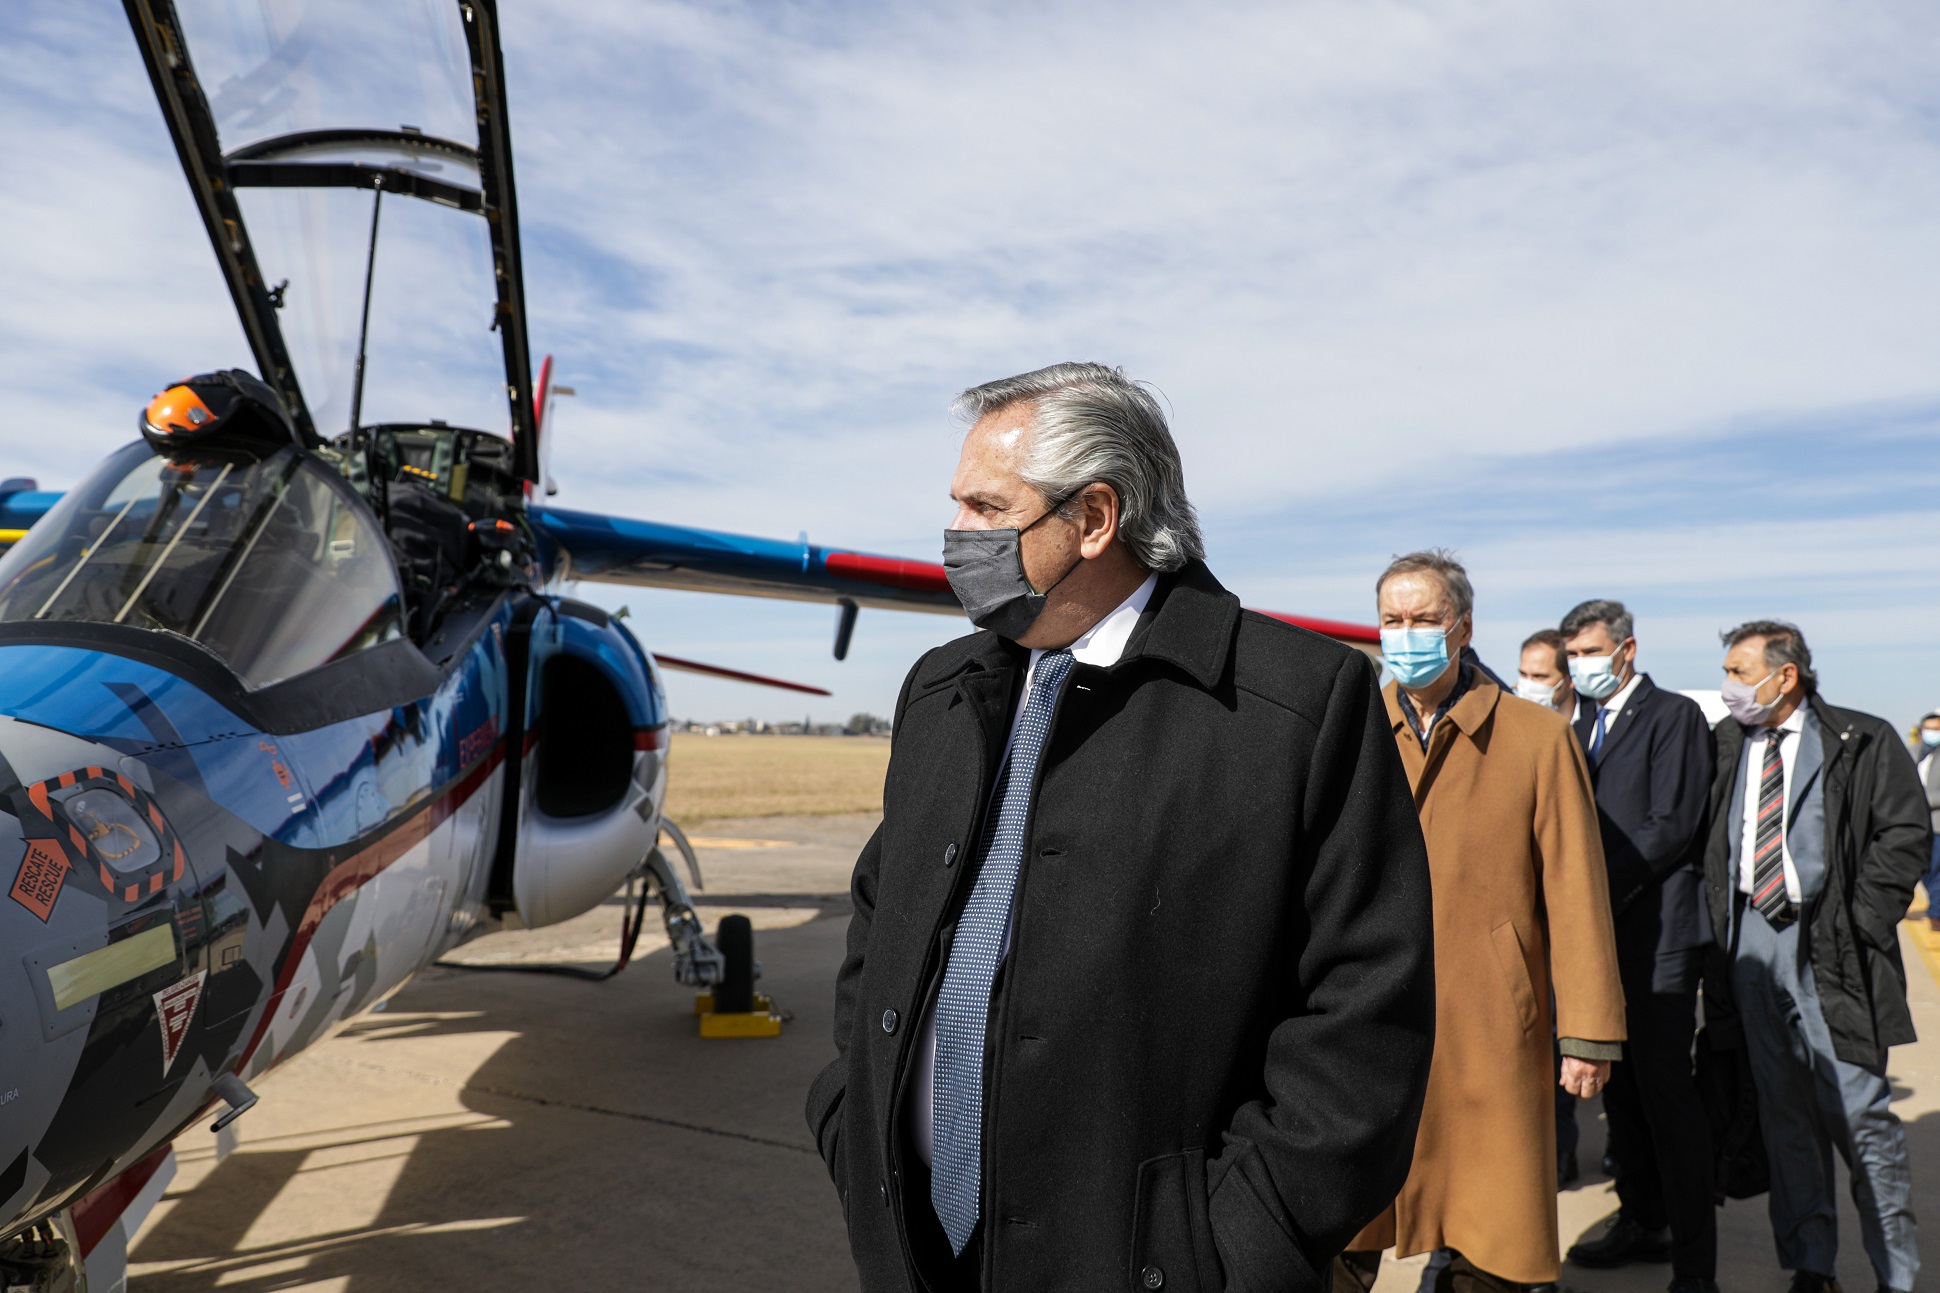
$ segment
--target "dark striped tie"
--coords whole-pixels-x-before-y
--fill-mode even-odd
[[[1787,733],[1783,728],[1768,729],[1760,784],[1753,864],[1752,903],[1774,928],[1781,928],[1795,921],[1796,912],[1786,889],[1783,861],[1784,813],[1784,771],[1780,745]]]
[[[1038,660],[1012,745],[987,812],[983,852],[974,885],[956,929],[936,1004],[936,1047],[932,1094],[934,1111],[931,1201],[954,1253],[961,1254],[979,1222],[984,1101],[984,1059],[991,991],[1004,950],[1016,883],[1022,864],[1034,784],[1061,689],[1075,662],[1067,649],[1049,651]]]

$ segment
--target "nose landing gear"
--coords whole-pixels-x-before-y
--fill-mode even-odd
[[[760,968],[753,958],[753,933],[750,920],[744,915],[723,916],[717,930],[717,944],[725,960],[726,972],[712,993],[697,994],[696,1007],[701,1038],[760,1037],[780,1036],[783,1019],[770,1000],[752,989]]]
[[[761,969],[753,954],[753,929],[746,915],[723,916],[714,939],[709,939],[682,883],[664,852],[657,845],[643,864],[649,884],[658,891],[663,910],[663,919],[674,953],[676,980],[703,989],[696,996],[695,1010],[702,1038],[779,1037],[784,1017],[767,997],[753,991]],[[684,834],[672,822],[663,820],[663,828],[683,857],[698,889],[701,883],[698,862]]]

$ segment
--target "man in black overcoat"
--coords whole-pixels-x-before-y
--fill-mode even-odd
[[[1632,616],[1620,601],[1597,599],[1578,604],[1560,622],[1578,698],[1574,727],[1590,763],[1609,882],[1629,1035],[1604,1097],[1610,1151],[1618,1165],[1619,1212],[1605,1235],[1573,1245],[1568,1260],[1585,1267],[1615,1267],[1639,1261],[1672,1261],[1671,1293],[1716,1293],[1717,1233],[1709,1127],[1695,1079],[1693,1050],[1703,959],[1712,936],[1700,869],[1701,833],[1713,772],[1712,733],[1696,701],[1659,687],[1635,666],[1638,648]]]
[[[1929,852],[1931,832],[1923,788],[1897,732],[1879,717],[1832,706],[1821,697],[1810,651],[1797,625],[1764,619],[1727,631],[1721,696],[1732,716],[1720,721],[1704,865],[1709,910],[1720,963],[1705,986],[1707,1030],[1727,1022],[1747,1049],[1770,1169],[1769,1209],[1779,1266],[1792,1271],[1791,1293],[1837,1293],[1838,1214],[1833,1153],[1846,1162],[1863,1244],[1882,1293],[1911,1293],[1920,1268],[1907,1141],[1886,1071],[1888,1048],[1916,1041],[1898,932]]]
[[[1328,638],[1243,609],[1206,569],[1174,442],[1153,396],[1114,368],[1067,363],[966,391],[958,408],[972,424],[951,489],[959,508],[944,562],[977,632],[927,653],[910,672],[897,702],[883,823],[855,866],[852,921],[834,1009],[837,1057],[812,1084],[806,1114],[841,1197],[863,1290],[1238,1290],[1301,1293],[1322,1289],[1334,1253],[1391,1200],[1407,1174],[1431,1053],[1434,1014],[1429,877],[1418,822],[1367,655]]]

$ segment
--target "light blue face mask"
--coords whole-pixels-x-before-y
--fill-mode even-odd
[[[1927,748],[1940,747],[1940,729],[1931,729],[1922,727],[1920,734],[1922,744]]]
[[[1419,688],[1436,679],[1449,665],[1446,630],[1435,628],[1382,628],[1381,645],[1385,664],[1402,687]]]
[[[1614,670],[1615,655],[1572,657],[1568,662],[1574,686],[1577,692],[1594,700],[1602,701],[1615,694],[1623,683]]]

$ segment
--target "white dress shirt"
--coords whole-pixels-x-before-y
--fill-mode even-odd
[[[1104,668],[1117,663],[1156,587],[1157,575],[1152,574],[1122,603],[1067,648],[1079,663]],[[925,1003],[922,1030],[916,1045],[915,1060],[916,1068],[909,1086],[909,1130],[915,1149],[925,1165],[931,1163],[934,1127],[933,1094],[936,1042],[934,1001]],[[1018,723],[1031,693],[1036,665],[1046,652],[1044,648],[1033,649],[1006,743],[1006,755],[1015,739]],[[1007,926],[1000,956],[1008,952],[1009,930]]]
[[[1631,679],[1600,705],[1605,741],[1629,699],[1639,685],[1643,674],[1633,671]],[[1597,715],[1593,710],[1591,717],[1593,740]],[[1601,756],[1601,741],[1596,744],[1596,755]]]
[[[1754,892],[1753,879],[1759,793],[1767,745],[1766,728],[1759,728],[1747,734],[1744,760],[1744,810],[1741,827],[1739,875],[1739,891],[1748,895]],[[1794,770],[1803,741],[1805,709],[1802,704],[1779,727],[1789,733],[1779,746],[1783,770],[1781,855],[1786,892],[1793,903],[1802,902],[1802,890],[1790,843],[1789,826]]]

